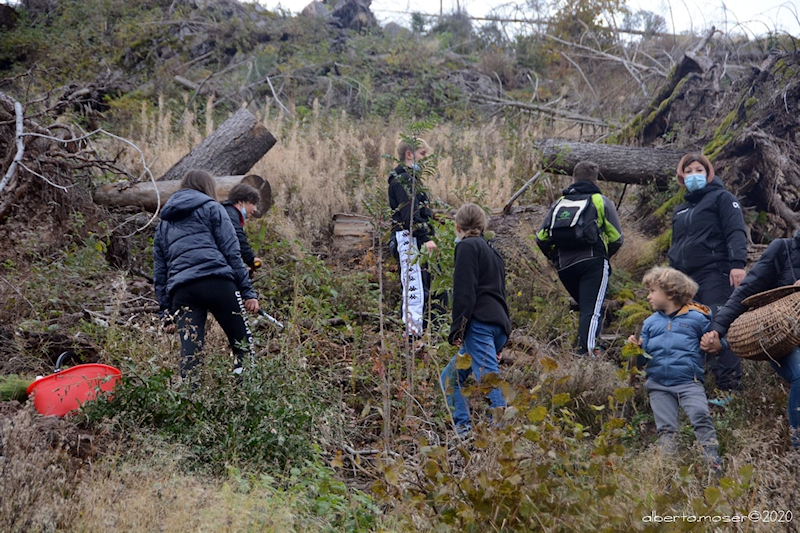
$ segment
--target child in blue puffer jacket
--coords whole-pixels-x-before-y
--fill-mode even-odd
[[[647,298],[655,313],[644,321],[640,340],[631,335],[628,341],[640,346],[650,357],[646,369],[645,387],[648,393],[658,432],[658,442],[663,451],[669,454],[674,453],[676,448],[675,436],[680,427],[678,423],[678,406],[682,408],[692,423],[698,441],[703,448],[707,458],[716,469],[720,469],[721,462],[718,454],[718,443],[703,384],[704,374],[704,355],[700,347],[701,338],[710,328],[710,310],[706,307],[691,300],[698,290],[698,284],[680,271],[666,267],[655,267],[643,277],[643,284],[649,291]],[[718,341],[709,349],[711,353],[718,353],[722,345]]]

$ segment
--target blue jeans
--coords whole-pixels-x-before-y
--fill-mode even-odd
[[[788,401],[788,418],[792,435],[792,443],[795,448],[800,448],[800,346],[776,362],[770,361],[770,363],[779,375],[790,383],[790,389]]]
[[[471,368],[461,370],[457,368],[457,356],[453,357],[441,374],[440,383],[443,390],[458,433],[463,434],[471,429],[471,422],[468,404],[462,394],[461,390],[470,374],[474,373],[479,384],[484,375],[488,373],[499,374],[497,354],[505,344],[508,338],[501,326],[472,320],[467,327],[459,354],[468,354],[472,357]],[[506,403],[500,388],[495,388],[488,395],[492,408],[505,407]]]

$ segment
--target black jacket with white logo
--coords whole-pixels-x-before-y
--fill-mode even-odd
[[[736,197],[725,189],[721,180],[716,176],[705,188],[685,194],[685,202],[675,209],[672,224],[672,245],[668,253],[671,266],[689,275],[703,268],[714,267],[725,273],[736,267],[742,269],[746,266],[747,252],[747,240],[742,210]]]

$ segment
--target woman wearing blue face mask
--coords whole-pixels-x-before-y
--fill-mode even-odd
[[[723,182],[715,175],[713,167],[705,156],[698,154],[687,154],[680,161],[677,171],[677,181],[685,188],[684,203],[675,209],[672,222],[672,245],[669,251],[669,265],[689,275],[700,287],[694,299],[710,308],[714,314],[727,302],[733,291],[744,280],[747,255],[747,238],[741,207],[736,197],[724,188]],[[725,393],[722,400],[711,400],[712,403],[723,404],[731,397],[730,392],[740,389],[741,373],[741,360],[728,348],[724,348],[716,359],[711,361],[716,377],[717,388]]]

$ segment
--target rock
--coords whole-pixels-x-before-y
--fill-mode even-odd
[[[394,22],[388,22],[383,28],[384,34],[391,39],[396,39],[400,37],[409,37],[413,34],[408,29]]]
[[[301,13],[305,17],[322,19],[341,29],[348,29],[359,32],[365,29],[378,26],[377,20],[372,13],[370,9],[371,0],[323,0],[322,2],[315,0],[306,6]]]
[[[301,15],[310,18],[319,18],[327,21],[331,19],[331,10],[322,2],[315,0],[310,3],[302,10]]]

